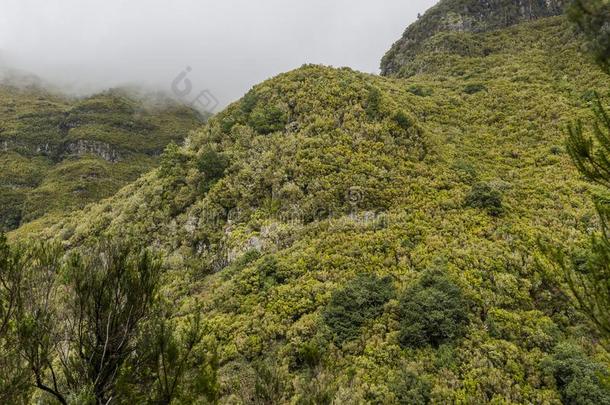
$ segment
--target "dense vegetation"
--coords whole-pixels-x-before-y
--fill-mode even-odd
[[[3,354],[0,370],[0,399],[4,403],[15,403],[34,398],[45,400],[43,393],[62,404],[75,403],[107,404],[121,397],[121,401],[170,403],[174,400],[187,400],[198,394],[215,398],[214,354],[210,357],[201,346],[203,335],[199,318],[195,316],[181,326],[167,316],[167,309],[158,294],[162,263],[155,255],[131,242],[99,241],[96,247],[67,255],[56,244],[32,244],[24,246],[10,247],[3,236],[0,240],[0,312],[0,348]]]
[[[407,28],[400,40],[396,42],[382,59],[381,68],[383,74],[402,77],[413,75],[409,68],[410,62],[418,55],[422,54],[431,44],[438,44],[439,39],[459,53],[465,50],[462,44],[457,41],[453,41],[450,33],[476,32],[474,33],[493,31],[520,23],[546,17],[561,15],[568,0],[489,0],[485,1],[477,0],[446,0],[440,2],[429,10],[414,23]],[[486,52],[487,48],[480,48],[479,52]],[[447,34],[436,37],[440,33]]]
[[[585,36],[588,49],[594,56],[598,64],[610,74],[610,27],[608,23],[610,20],[610,3],[606,0],[576,0],[571,5],[568,11],[569,18],[576,23],[579,29]]]
[[[87,98],[74,100],[53,93],[37,85],[14,85],[20,79],[14,78],[0,85],[0,217],[0,230],[10,230],[47,215],[44,223],[52,223],[56,217],[112,195],[122,187],[157,165],[161,152],[169,142],[181,143],[190,130],[201,124],[203,117],[194,111],[159,96],[145,99],[128,90],[113,90]]]
[[[127,257],[160,257],[154,303],[133,330],[133,346],[121,365],[121,377],[101,390],[85,376],[80,384],[70,384],[70,369],[62,372],[57,391],[64,395],[105,400],[112,391],[116,403],[146,401],[182,403],[537,403],[604,404],[610,402],[608,337],[578,306],[547,248],[577,259],[589,252],[591,236],[601,228],[588,189],[564,145],[565,128],[575,120],[593,121],[592,105],[606,106],[610,79],[584,52],[583,39],[562,16],[540,19],[491,32],[438,32],[404,67],[415,75],[408,78],[390,78],[319,66],[306,66],[263,82],[191,135],[184,147],[169,146],[162,156],[160,167],[119,191],[115,196],[33,234],[56,244],[60,289],[78,292],[84,278],[79,272],[108,275],[96,257],[114,255],[103,240],[138,241],[137,247],[127,242]],[[19,241],[32,237],[32,229],[22,228],[9,234],[12,244],[4,250],[20,252]],[[36,380],[16,366],[3,381],[36,385]],[[74,318],[70,303],[80,295],[75,292],[67,303],[53,308],[66,319]],[[39,389],[30,398],[51,401],[54,396]],[[54,381],[48,367],[41,374],[42,381]],[[175,392],[165,375],[178,375]],[[164,359],[174,359],[178,364],[164,366]],[[24,361],[11,354],[5,361]],[[141,250],[141,246],[152,246],[154,253]],[[173,325],[182,325],[172,337]]]
[[[594,92],[592,103],[595,117],[591,125],[584,126],[581,119],[568,125],[567,148],[575,164],[583,176],[598,187],[593,194],[597,212],[601,223],[601,232],[594,234],[590,243],[589,252],[580,250],[568,257],[561,251],[552,252],[557,262],[566,275],[567,282],[580,307],[600,329],[604,335],[610,338],[610,244],[608,228],[610,213],[608,193],[610,188],[610,117],[603,102],[603,95]],[[598,64],[610,74],[610,31],[607,26],[610,19],[610,3],[603,0],[575,1],[570,10],[570,15],[587,37],[587,44]]]

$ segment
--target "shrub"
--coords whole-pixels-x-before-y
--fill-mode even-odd
[[[6,230],[8,231],[18,228],[21,222],[23,206],[25,199],[25,195],[8,187],[4,187],[0,186],[0,231]]]
[[[259,404],[268,404],[279,403],[282,401],[286,388],[283,376],[280,371],[279,367],[261,361],[254,364],[255,377],[254,392],[254,403]]]
[[[267,282],[272,284],[279,283],[284,283],[288,279],[289,275],[286,270],[281,267],[278,262],[277,258],[274,256],[265,256],[261,261],[257,268],[259,275],[262,278]]]
[[[359,335],[359,330],[366,322],[382,315],[384,304],[395,294],[390,277],[380,278],[374,275],[361,275],[352,280],[342,289],[334,292],[328,305],[323,314],[324,320],[334,333],[335,341],[341,343],[353,339]]]
[[[502,196],[500,192],[493,189],[488,183],[478,183],[473,186],[471,191],[466,198],[465,205],[475,208],[485,209],[491,216],[498,216],[503,213]]]
[[[288,121],[285,111],[279,107],[273,105],[264,107],[256,108],[251,114],[249,118],[249,125],[256,131],[264,135],[279,131],[284,129]]]
[[[229,165],[228,159],[223,155],[210,148],[206,148],[198,159],[198,167],[199,171],[204,173],[206,177],[206,183],[207,187],[219,179],[224,175],[225,171]]]
[[[408,91],[413,94],[417,96],[424,97],[428,97],[432,95],[433,93],[432,89],[422,87],[415,85],[409,87]]]
[[[487,89],[485,85],[481,84],[469,84],[464,88],[464,92],[467,94],[471,95],[482,91],[486,91]]]
[[[258,96],[256,92],[252,89],[243,97],[241,105],[241,110],[246,114],[247,114],[251,113],[254,109],[258,101]]]
[[[321,363],[324,353],[324,342],[318,339],[307,341],[302,343],[296,347],[290,366],[290,370],[299,370],[305,368],[313,370]]]
[[[293,403],[300,405],[332,405],[337,392],[337,388],[332,382],[332,375],[322,372],[320,373],[308,375],[303,381],[302,386],[297,390],[296,399]]]
[[[399,127],[406,131],[414,125],[413,121],[406,113],[402,111],[398,111],[398,112],[394,114],[393,119]]]
[[[476,169],[473,165],[466,161],[458,160],[453,166],[452,168],[456,173],[461,181],[468,184],[471,184],[475,182],[478,176]]]
[[[545,360],[542,365],[544,370],[554,377],[557,387],[562,397],[563,403],[570,404],[610,404],[610,388],[604,385],[602,378],[608,378],[608,371],[607,367],[594,362],[586,356],[578,346],[568,343],[561,343],[555,348],[554,353]]]
[[[159,169],[159,175],[164,178],[177,178],[182,177],[183,167],[188,161],[188,157],[180,147],[174,143],[169,143],[161,156],[161,163]]]
[[[399,404],[410,404],[414,405],[423,404],[429,404],[431,399],[432,384],[429,379],[421,376],[413,370],[407,369],[401,372],[397,380],[393,385],[393,391]]]
[[[376,87],[372,87],[369,91],[366,102],[365,110],[368,117],[372,120],[379,119],[381,116],[381,107],[382,95],[380,90]]]
[[[419,281],[413,286],[405,291],[400,302],[401,326],[399,339],[402,347],[412,347],[416,348],[431,345],[436,347],[445,342],[453,340],[462,336],[468,321],[467,312],[467,305],[460,288],[439,270],[426,271]]]

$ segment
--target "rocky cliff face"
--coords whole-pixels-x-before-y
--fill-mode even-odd
[[[388,76],[404,76],[400,69],[412,60],[428,39],[442,32],[484,32],[507,27],[524,22],[546,17],[561,15],[568,0],[442,0],[416,22],[407,28],[401,39],[395,43],[383,59],[381,65],[382,74]]]
[[[190,130],[202,124],[203,118],[196,111],[167,100],[140,97],[127,89],[110,90],[90,97],[77,99],[49,91],[28,76],[4,77],[0,73],[0,229],[10,230],[51,213],[65,213],[114,194],[121,187],[157,165],[161,152],[169,142],[181,143]]]
[[[94,155],[108,162],[117,163],[121,159],[119,153],[110,145],[108,143],[96,141],[78,140],[78,141],[67,144],[67,151],[78,156],[88,155],[86,154]]]

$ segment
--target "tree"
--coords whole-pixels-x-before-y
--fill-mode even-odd
[[[142,402],[162,404],[169,404],[178,399],[182,403],[192,403],[204,398],[209,403],[213,404],[217,403],[220,391],[217,376],[218,361],[215,349],[206,351],[199,347],[204,335],[200,314],[196,314],[182,319],[172,319],[167,311],[159,309],[142,334],[135,356],[138,360],[126,370],[127,394],[132,396],[135,394],[140,396],[129,402]]]
[[[570,343],[565,342],[560,344],[555,348],[553,353],[545,359],[542,363],[543,370],[554,377],[558,389],[562,397],[563,403],[568,404],[605,404],[610,403],[610,391],[603,381],[608,377],[608,368],[602,364],[597,363],[588,358],[578,346]]]
[[[22,250],[11,248],[8,244],[5,236],[0,233],[0,403],[21,403],[28,392],[29,375],[16,347],[17,341],[13,319],[18,305],[18,299],[22,281],[20,269],[23,258]]]
[[[567,149],[580,172],[590,181],[602,187],[594,193],[594,201],[602,226],[601,235],[593,237],[589,254],[583,257],[574,257],[567,259],[563,254],[556,252],[557,260],[564,272],[569,285],[580,306],[606,335],[610,336],[610,234],[609,229],[610,209],[610,119],[599,98],[595,101],[595,108],[597,120],[593,125],[593,139],[586,133],[581,122],[577,122],[569,127],[569,135],[567,141]]]
[[[502,200],[502,194],[487,183],[476,183],[466,198],[465,203],[468,206],[475,208],[485,209],[490,216],[500,216],[504,211]]]
[[[81,377],[90,386],[98,403],[106,403],[113,398],[114,383],[120,369],[135,349],[140,324],[150,316],[159,285],[159,278],[162,264],[160,260],[148,250],[140,250],[130,243],[104,242],[86,256],[75,254],[68,259],[67,274],[70,281],[73,299],[68,310],[74,322],[71,332],[75,333],[72,343],[78,356],[75,362],[76,375],[69,376],[69,381]]]
[[[27,399],[29,384],[51,396],[59,403],[92,403],[105,404],[136,396],[134,402],[169,404],[178,399],[190,403],[205,399],[210,403],[217,403],[219,390],[216,373],[218,367],[216,355],[197,349],[204,336],[200,315],[172,319],[170,310],[162,310],[158,292],[163,264],[157,255],[131,241],[105,240],[92,247],[67,254],[61,246],[53,243],[33,243],[13,248],[9,247],[4,237],[0,237],[0,363],[0,399],[2,403],[13,403],[22,398]]]
[[[334,292],[328,305],[323,314],[324,320],[334,333],[335,340],[340,343],[356,338],[360,332],[360,328],[367,322],[381,315],[383,311],[383,307],[395,293],[390,277],[380,278],[374,275],[361,275],[350,281],[343,289]]]
[[[227,157],[211,148],[207,146],[198,159],[198,167],[199,171],[205,174],[205,181],[203,185],[204,191],[208,191],[215,182],[223,176],[229,164]]]
[[[599,64],[610,74],[610,2],[607,0],[575,0],[568,10],[568,14],[572,21],[576,23],[578,27],[584,34],[587,39],[589,49]]]
[[[13,312],[11,321],[15,325],[17,350],[29,369],[34,380],[33,384],[36,388],[53,396],[62,404],[68,403],[63,387],[61,376],[56,370],[55,356],[63,350],[61,312],[56,304],[61,301],[60,296],[59,275],[63,253],[57,245],[37,243],[16,248],[22,250],[23,258],[19,262],[16,270],[21,278],[17,294],[17,309]]]
[[[610,163],[610,118],[599,95],[594,96],[593,107],[596,118],[591,127],[592,137],[579,120],[568,127],[567,149],[579,171],[591,182],[601,187],[594,194],[595,205],[602,225],[601,235],[593,237],[590,252],[584,257],[566,258],[562,252],[554,252],[555,259],[564,271],[568,283],[581,308],[599,327],[606,336],[610,337]],[[599,64],[609,73],[610,40],[610,3],[603,0],[576,0],[568,11],[570,16],[586,35]]]
[[[404,292],[400,302],[401,326],[399,339],[402,346],[418,348],[430,345],[437,347],[441,344],[460,337],[464,334],[468,319],[468,303],[463,296],[461,289],[440,270],[427,270],[418,281]]]
[[[424,404],[429,404],[431,401],[431,394],[433,386],[429,378],[425,375],[409,368],[402,369],[395,380],[392,385],[393,390],[397,398],[398,404],[409,404],[413,405]]]
[[[52,395],[62,404],[68,403],[69,396],[104,404],[108,403],[114,398],[116,381],[120,370],[134,352],[140,325],[149,316],[157,295],[161,262],[157,257],[147,250],[141,250],[131,243],[107,241],[82,253],[72,253],[64,260],[64,252],[59,246],[40,243],[28,248],[28,256],[20,269],[25,279],[18,298],[18,308],[13,317],[17,327],[19,350],[32,372],[36,387]]]

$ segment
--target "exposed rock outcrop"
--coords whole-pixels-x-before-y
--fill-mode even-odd
[[[38,85],[35,79],[24,75],[3,75],[0,70],[0,229],[9,231],[47,215],[51,218],[57,215],[73,212],[87,204],[111,196],[124,185],[155,167],[160,162],[159,155],[170,142],[181,143],[189,131],[201,125],[203,117],[199,112],[167,99],[167,102],[157,101],[150,105],[144,94],[134,94],[128,89],[114,89],[82,98],[74,98]]]
[[[484,32],[502,28],[528,21],[561,14],[569,0],[443,0],[427,12],[417,21],[407,28],[401,39],[395,43],[383,59],[381,65],[382,74],[388,76],[401,76],[401,68],[412,60],[428,39],[441,32]]]
[[[97,141],[85,140],[79,140],[75,142],[69,143],[66,148],[68,153],[80,156],[88,154],[93,154],[109,162],[115,163],[120,160],[120,155],[112,146],[107,143]]]

